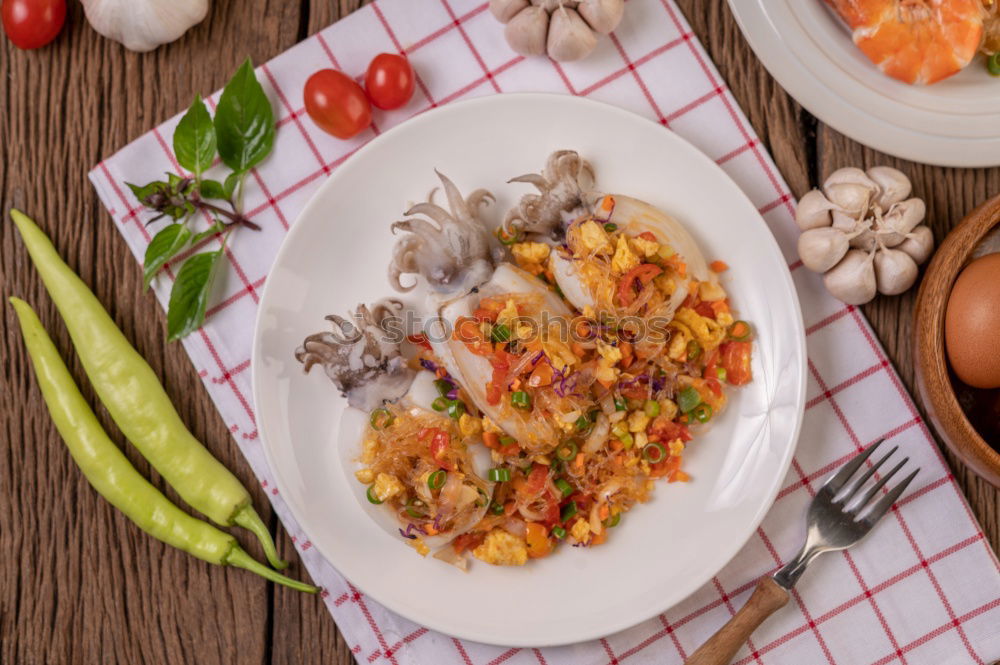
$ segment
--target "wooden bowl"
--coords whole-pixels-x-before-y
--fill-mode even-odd
[[[949,295],[958,274],[967,263],[976,247],[1000,220],[1000,196],[996,196],[976,208],[952,230],[941,244],[928,267],[917,296],[915,312],[915,364],[918,389],[930,419],[939,435],[953,452],[976,473],[996,487],[1000,487],[1000,453],[989,445],[971,423],[958,401],[948,366],[944,340],[944,321]]]

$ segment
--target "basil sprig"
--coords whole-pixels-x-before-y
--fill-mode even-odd
[[[272,108],[248,58],[225,86],[213,118],[202,99],[197,96],[176,127],[173,137],[173,151],[178,165],[189,173],[183,174],[167,173],[167,178],[142,185],[127,184],[144,207],[157,213],[147,225],[167,217],[171,222],[155,234],[146,250],[144,261],[143,289],[147,289],[153,278],[171,261],[211,236],[221,235],[222,249],[192,254],[179,268],[170,295],[167,313],[168,342],[182,338],[201,327],[205,318],[208,302],[229,235],[238,225],[259,231],[259,226],[242,214],[243,188],[247,173],[266,158],[273,149],[275,126]],[[205,179],[202,175],[213,166],[217,156],[230,171],[223,179]],[[199,232],[194,228],[207,217],[207,227]]]

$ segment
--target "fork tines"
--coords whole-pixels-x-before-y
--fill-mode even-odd
[[[821,491],[828,493],[833,503],[840,506],[846,514],[856,517],[870,504],[870,509],[861,521],[871,526],[882,517],[905,490],[920,469],[915,469],[898,484],[875,502],[870,503],[894,475],[909,461],[909,457],[905,457],[880,478],[858,499],[856,498],[864,486],[885,462],[899,449],[896,445],[869,467],[860,477],[848,484],[851,479],[885,439],[880,439],[857,455],[826,481]],[[847,509],[848,504],[852,505]]]

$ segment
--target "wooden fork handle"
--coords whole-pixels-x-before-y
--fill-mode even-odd
[[[772,577],[768,576],[761,579],[746,604],[718,631],[687,659],[686,665],[728,665],[740,647],[757,627],[772,614],[786,604],[789,599],[789,593],[775,582]]]

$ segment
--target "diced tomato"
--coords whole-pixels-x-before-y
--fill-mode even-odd
[[[488,356],[493,354],[493,346],[489,341],[485,339],[477,321],[475,319],[467,317],[460,317],[456,322],[454,331],[452,337],[457,341],[464,343],[471,352],[477,355]]]
[[[715,378],[710,377],[705,380],[705,382],[708,388],[714,393],[716,397],[722,397],[722,388],[720,382]]]
[[[688,482],[690,479],[690,475],[683,470],[677,469],[670,474],[668,478],[668,483],[679,482]]]
[[[648,231],[644,231],[638,235],[638,237],[652,242],[658,242],[657,238],[652,232]]]
[[[710,263],[709,266],[712,271],[717,273],[721,273],[725,271],[729,268],[728,264],[723,261],[719,260],[715,260]]]
[[[730,310],[727,300],[723,300],[715,301],[711,302],[711,306],[716,315],[716,319],[720,313],[728,313]]]
[[[497,319],[498,311],[481,308],[477,308],[473,313],[474,318],[480,321],[488,321],[492,323]]]
[[[452,541],[452,545],[456,554],[461,554],[466,551],[476,549],[485,539],[487,533],[481,532],[476,533],[465,533],[458,536]]]
[[[432,350],[429,342],[426,337],[422,334],[416,334],[407,336],[407,340],[411,343],[415,345],[419,346],[428,350]]]
[[[650,477],[655,478],[663,477],[675,472],[678,471],[681,463],[681,456],[668,456],[665,460],[651,465]]]
[[[664,415],[656,417],[647,429],[649,434],[650,440],[663,441],[670,441],[678,439],[684,442],[692,440],[692,436],[686,425],[672,421]]]
[[[667,259],[665,263],[675,271],[680,277],[685,277],[687,273],[687,268],[686,263],[676,254]]]
[[[446,470],[451,471],[455,469],[454,465],[444,457],[450,445],[450,436],[447,432],[438,429],[433,435],[430,445],[430,450],[432,458],[437,462],[440,467]]]
[[[542,524],[531,522],[526,525],[526,540],[529,558],[541,558],[546,556],[552,552],[552,543],[548,536],[548,529]]]
[[[705,364],[704,375],[714,377],[716,373],[717,364],[719,359],[719,349],[714,349],[707,355]]]
[[[731,341],[721,345],[722,364],[726,371],[727,382],[733,385],[743,385],[750,382],[752,378],[751,365],[751,343]]]
[[[483,442],[486,447],[492,449],[498,449],[500,446],[500,435],[496,432],[483,432]]]
[[[631,343],[625,341],[621,341],[618,347],[622,354],[622,359],[620,362],[621,367],[627,369],[632,363],[634,359],[633,346]]]
[[[500,387],[491,382],[486,385],[486,398],[488,404],[494,406],[500,404],[502,393]]]
[[[642,264],[628,271],[621,279],[618,286],[618,297],[623,306],[629,306],[634,300],[636,295],[634,289],[637,279],[642,286],[649,284],[654,278],[663,272],[663,269],[656,265],[648,264]]]
[[[535,464],[523,485],[517,488],[518,496],[523,500],[529,500],[538,496],[544,487],[548,477],[549,468],[545,465]]]
[[[693,308],[700,315],[707,318],[714,320],[716,315],[715,311],[710,303],[706,302],[701,302]]]

